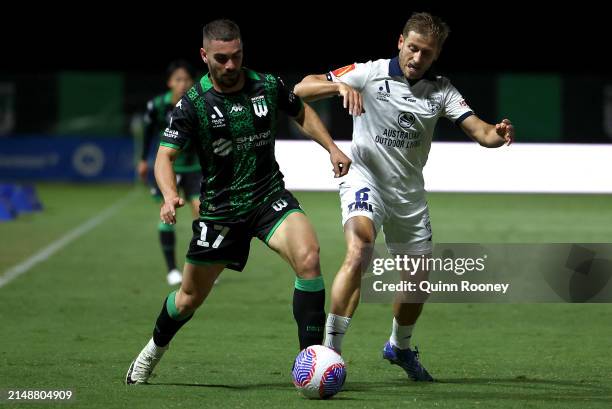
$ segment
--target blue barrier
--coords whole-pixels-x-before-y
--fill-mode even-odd
[[[32,185],[0,184],[0,221],[8,221],[13,219],[22,213],[28,213],[42,210],[42,205],[37,195],[35,187]]]
[[[14,188],[11,198],[11,202],[14,208],[18,214],[24,213],[28,213],[42,210],[42,205],[39,200],[36,194],[34,187],[30,185],[20,186],[19,185]]]
[[[2,197],[0,197],[0,222],[6,221],[10,221],[16,217],[17,213],[12,205],[12,203],[8,200]]]

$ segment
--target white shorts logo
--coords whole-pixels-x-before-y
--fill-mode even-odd
[[[278,200],[272,204],[272,208],[276,211],[279,211],[288,206],[288,202],[283,199],[279,199],[281,200]]]
[[[349,204],[348,209],[349,213],[354,211],[358,211],[360,210],[364,211],[373,212],[373,207],[368,201],[369,197],[368,192],[370,192],[370,188],[365,187],[355,192],[355,202]]]

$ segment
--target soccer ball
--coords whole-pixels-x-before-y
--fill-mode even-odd
[[[331,349],[321,345],[313,345],[301,351],[297,356],[295,360],[292,372],[293,382],[297,389],[301,391],[304,396],[311,399],[325,399],[330,398],[340,391],[346,379],[346,373],[345,364],[342,358],[338,353]]]

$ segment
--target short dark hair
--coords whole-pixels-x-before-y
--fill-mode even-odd
[[[168,79],[173,75],[176,70],[180,69],[184,69],[192,79],[196,79],[196,71],[190,63],[185,60],[179,59],[180,60],[175,60],[170,63],[167,69],[166,73]]]
[[[430,14],[425,12],[418,12],[412,14],[406,23],[403,30],[403,36],[407,37],[410,30],[424,36],[431,36],[435,38],[439,47],[441,48],[448,36],[450,32],[449,26],[439,17]]]
[[[210,22],[205,25],[203,29],[203,42],[205,43],[212,40],[226,41],[230,41],[238,39],[241,39],[240,29],[236,23],[228,19],[219,19]]]

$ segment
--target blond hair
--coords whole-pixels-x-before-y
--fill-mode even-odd
[[[449,27],[441,18],[432,15],[426,12],[418,12],[412,14],[406,23],[403,29],[403,36],[407,37],[409,32],[412,31],[421,35],[429,37],[430,36],[436,39],[438,46],[441,48],[447,38],[450,31]]]

